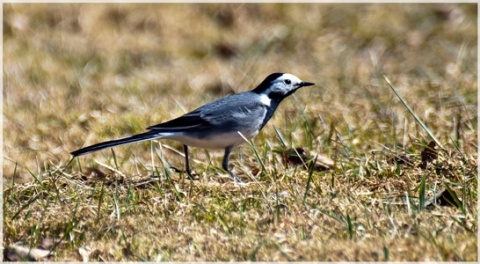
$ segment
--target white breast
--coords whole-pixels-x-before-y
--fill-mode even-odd
[[[260,100],[262,104],[266,106],[270,106],[271,104],[271,99],[265,94],[261,94],[260,96]]]
[[[165,138],[176,140],[181,142],[189,146],[208,149],[224,149],[230,146],[236,146],[246,142],[244,138],[240,136],[239,132],[229,132],[231,133],[218,134],[209,138],[200,138],[190,137],[186,135],[179,134],[166,137]],[[241,134],[247,139],[251,138],[258,134],[258,130],[254,131],[247,131]]]

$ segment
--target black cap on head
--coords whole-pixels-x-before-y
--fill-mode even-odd
[[[254,90],[255,92],[260,93],[261,93],[269,88],[271,83],[275,80],[277,79],[285,73],[272,73],[263,80]]]

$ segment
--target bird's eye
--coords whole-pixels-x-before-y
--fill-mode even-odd
[[[285,79],[284,82],[286,82],[284,83],[288,85],[291,84],[291,80],[289,79]]]

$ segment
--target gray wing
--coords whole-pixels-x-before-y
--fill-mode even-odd
[[[149,127],[150,130],[167,131],[173,132],[177,131],[194,130],[200,130],[215,127],[223,127],[227,129],[237,130],[239,125],[263,119],[267,112],[265,106],[258,101],[251,99],[253,98],[249,92],[234,94],[205,105],[195,110],[175,119],[156,125]]]
[[[215,126],[224,126],[231,129],[236,130],[243,125],[255,122],[263,119],[266,113],[266,108],[262,103],[257,100],[257,96],[253,96],[247,92],[246,93],[236,94],[214,102],[209,106],[202,109],[201,114],[202,119]]]
[[[194,129],[207,128],[212,126],[212,124],[202,118],[199,109],[196,110],[175,119],[159,124],[151,126],[146,129],[162,132],[171,132],[184,131],[190,129]]]

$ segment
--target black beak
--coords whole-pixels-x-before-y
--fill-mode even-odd
[[[315,85],[315,83],[309,82],[301,82],[300,85],[300,87],[309,86]]]

